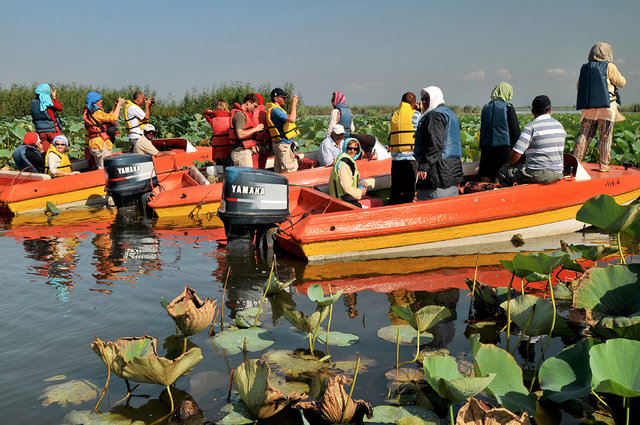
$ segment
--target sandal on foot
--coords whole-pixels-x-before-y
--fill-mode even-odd
[[[606,173],[607,172],[611,172],[612,170],[612,168],[610,166],[606,165],[601,165],[598,170],[600,172]]]

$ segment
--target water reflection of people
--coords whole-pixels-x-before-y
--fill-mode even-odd
[[[46,277],[48,285],[54,287],[57,291],[56,298],[62,302],[68,302],[74,285],[73,278],[73,271],[75,270],[77,262],[77,252],[76,248],[79,243],[78,238],[74,236],[66,238],[56,237],[52,237],[33,239],[24,239],[23,246],[29,257],[43,264],[32,267],[37,275]]]
[[[348,317],[352,319],[358,316],[358,310],[356,309],[357,301],[357,293],[353,293],[345,294],[344,297],[344,301],[345,305],[347,308]]]

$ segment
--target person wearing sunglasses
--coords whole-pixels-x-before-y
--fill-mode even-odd
[[[62,135],[58,135],[53,140],[47,152],[45,159],[45,172],[49,174],[52,178],[79,174],[81,173],[78,171],[72,171],[70,161],[66,151],[69,145],[69,143],[66,137]]]
[[[367,192],[367,186],[365,181],[361,179],[357,167],[356,161],[362,154],[362,150],[357,139],[353,138],[349,138],[344,141],[343,151],[336,159],[329,180],[329,193],[330,195],[361,208],[366,208],[379,206],[383,205],[382,201],[365,196]]]

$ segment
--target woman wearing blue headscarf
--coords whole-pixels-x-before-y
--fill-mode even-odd
[[[103,110],[102,103],[102,95],[94,91],[87,93],[86,100],[86,108],[83,115],[85,127],[85,138],[86,142],[85,151],[85,157],[91,164],[95,164],[95,168],[101,169],[104,168],[104,158],[110,156],[112,152],[113,144],[112,139],[115,139],[115,134],[110,131],[108,126],[116,124],[120,110],[125,100],[119,97],[111,114],[107,113]]]
[[[45,150],[48,150],[50,144],[56,136],[62,134],[63,128],[63,124],[58,114],[63,109],[60,103],[57,99],[57,90],[52,91],[49,84],[40,84],[35,90],[36,95],[31,101],[31,114],[33,123],[40,139]]]

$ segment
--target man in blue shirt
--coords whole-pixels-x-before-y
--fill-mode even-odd
[[[283,107],[289,94],[279,88],[271,90],[271,96],[272,102],[267,104],[267,121],[269,125],[269,133],[273,144],[274,156],[274,171],[280,173],[292,172],[298,170],[298,162],[293,152],[297,144],[294,140],[299,134],[296,124],[298,98],[295,94],[291,100],[291,113],[287,114]]]

